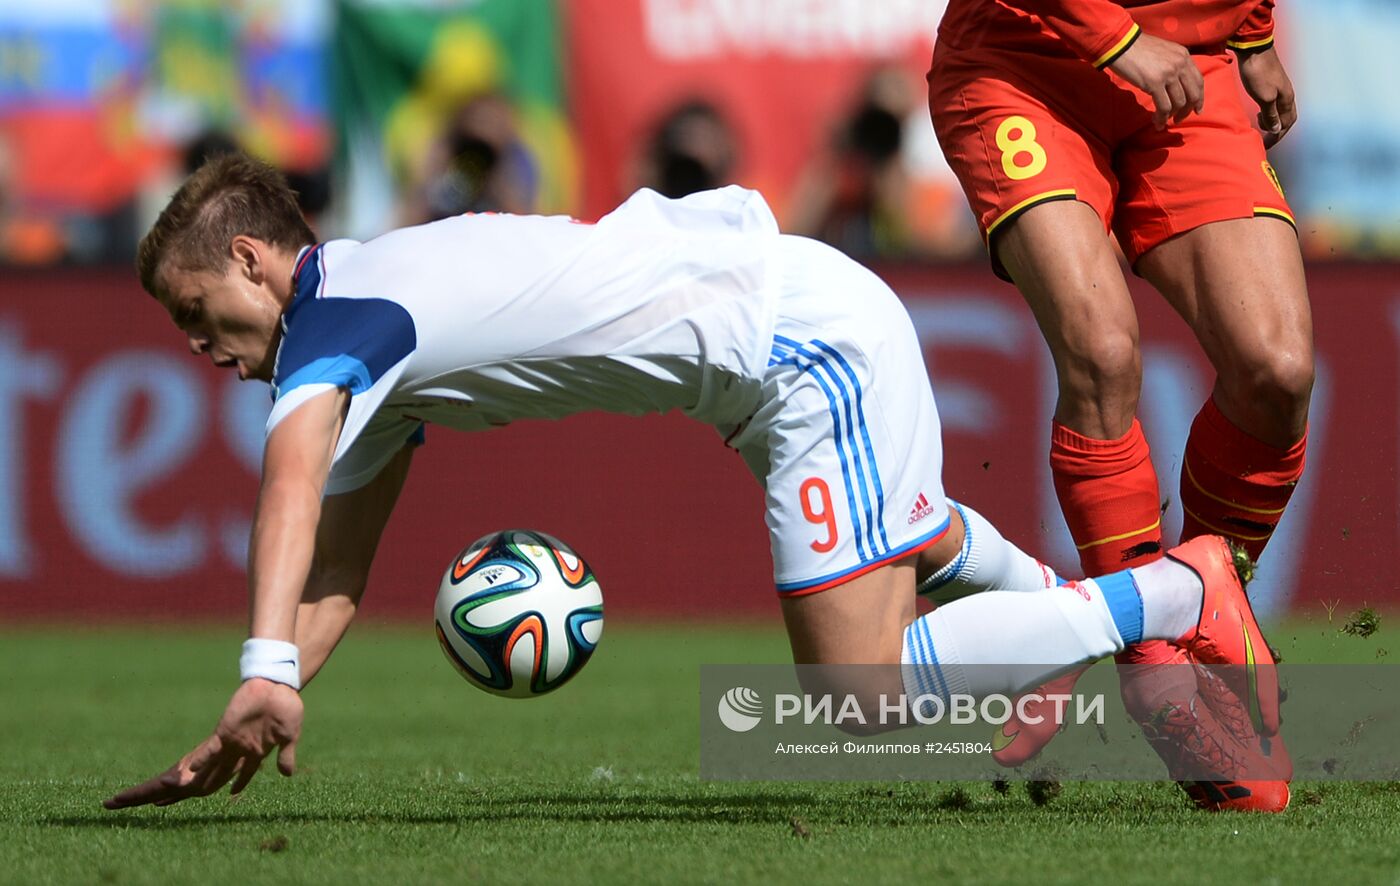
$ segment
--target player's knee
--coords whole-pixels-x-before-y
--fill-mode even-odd
[[[1265,385],[1267,395],[1288,411],[1294,413],[1306,410],[1315,381],[1315,366],[1311,353],[1295,351],[1287,353],[1276,353],[1271,358]]]
[[[1294,350],[1284,349],[1272,350],[1255,361],[1234,384],[1238,398],[1254,407],[1253,411],[1281,428],[1299,425],[1305,420],[1315,378],[1315,366],[1310,350],[1300,348]]]
[[[1141,380],[1141,357],[1137,338],[1130,330],[1100,330],[1076,340],[1065,342],[1056,355],[1060,373],[1061,395],[1101,404],[1117,401],[1136,401]]]

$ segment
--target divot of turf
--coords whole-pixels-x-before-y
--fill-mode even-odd
[[[1058,777],[1059,773],[1051,767],[1040,767],[1032,773],[1032,778],[1026,784],[1027,793],[1033,804],[1039,807],[1049,804],[1061,795],[1063,787]]]
[[[1243,586],[1247,587],[1255,577],[1256,567],[1255,561],[1249,554],[1244,547],[1234,542],[1228,542],[1232,557],[1233,564]]]
[[[1351,614],[1348,620],[1340,630],[1344,633],[1363,638],[1368,638],[1379,630],[1381,621],[1379,613],[1371,607],[1362,607]]]

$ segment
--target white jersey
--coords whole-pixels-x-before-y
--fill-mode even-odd
[[[309,397],[338,386],[350,390],[351,404],[334,457],[327,493],[344,492],[367,483],[426,421],[464,430],[484,429],[524,418],[558,418],[589,409],[635,414],[679,409],[711,425],[737,425],[756,410],[773,340],[777,276],[772,267],[779,234],[771,212],[758,193],[733,186],[672,201],[644,189],[594,225],[564,217],[467,215],[389,233],[366,243],[337,239],[303,251],[298,260],[293,299],[283,314],[268,432]]]

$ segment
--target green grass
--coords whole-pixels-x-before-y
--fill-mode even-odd
[[[1279,817],[1196,814],[1171,784],[1068,784],[1048,806],[1033,805],[1022,783],[1001,794],[989,784],[746,784],[701,782],[697,776],[698,664],[782,661],[788,654],[778,631],[752,626],[610,629],[595,660],[577,681],[549,698],[521,702],[492,698],[467,686],[443,660],[429,631],[361,626],[307,693],[307,717],[296,777],[283,780],[269,764],[238,802],[221,795],[165,808],[106,813],[100,799],[165,767],[209,731],[233,685],[239,634],[231,629],[124,628],[104,632],[43,628],[0,632],[0,883],[258,882],[744,882],[1086,882],[1400,882],[1399,786],[1333,783],[1296,786],[1294,807]],[[1272,636],[1289,661],[1374,661],[1387,633],[1364,640],[1338,633],[1338,624],[1299,623]]]

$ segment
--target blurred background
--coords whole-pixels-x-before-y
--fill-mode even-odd
[[[733,181],[763,191],[786,230],[824,239],[883,273],[914,314],[944,418],[947,489],[990,515],[1015,540],[1068,573],[1076,561],[1044,467],[1054,378],[1032,320],[1013,289],[992,278],[971,216],[927,120],[925,71],[944,3],[936,0],[764,2],[760,0],[43,0],[0,0],[0,619],[228,616],[243,608],[242,561],[268,403],[266,388],[226,378],[189,354],[130,270],[136,243],[184,176],[214,152],[244,149],[285,169],[320,237],[369,238],[389,228],[473,210],[600,216],[642,185],[676,196]],[[1392,0],[1281,0],[1278,45],[1298,90],[1301,122],[1272,156],[1297,214],[1315,307],[1320,364],[1307,477],[1262,567],[1258,595],[1274,615],[1350,603],[1393,604],[1400,381],[1400,116],[1392,85],[1400,81],[1400,6]],[[369,611],[428,620],[438,573],[472,538],[513,524],[536,527],[566,538],[592,562],[609,596],[610,614],[768,618],[775,615],[760,491],[711,430],[672,417],[644,420],[589,416],[468,437],[432,432],[376,567]],[[1157,458],[1168,527],[1180,526],[1174,491],[1186,426],[1211,386],[1210,370],[1179,320],[1145,289],[1140,291],[1147,369],[1142,414]]]

